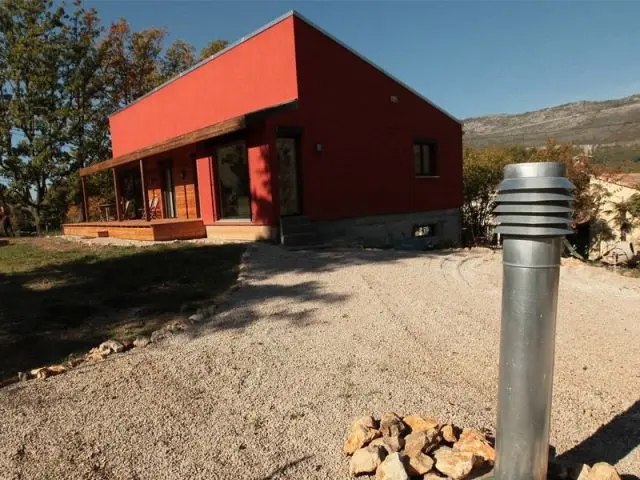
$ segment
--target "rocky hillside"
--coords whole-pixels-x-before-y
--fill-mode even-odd
[[[640,94],[620,99],[604,101],[581,101],[519,114],[502,114],[464,119],[464,140],[467,145],[485,145],[490,143],[503,145],[520,144],[531,146],[543,144],[547,138],[554,137],[560,141],[570,141],[577,144],[621,145],[640,142]]]

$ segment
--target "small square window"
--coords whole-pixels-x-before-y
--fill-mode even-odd
[[[428,237],[435,236],[436,232],[436,225],[434,222],[433,224],[417,225],[413,225],[412,237]]]
[[[437,146],[436,142],[432,141],[415,141],[413,147],[414,162],[415,176],[436,176],[437,174],[436,168]]]

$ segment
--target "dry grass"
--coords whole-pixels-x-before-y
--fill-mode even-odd
[[[236,245],[215,245],[173,244],[143,248],[83,245],[49,237],[36,239],[12,239],[8,245],[0,246],[0,349],[3,353],[0,363],[0,379],[15,375],[17,371],[64,359],[69,354],[85,350],[108,338],[128,339],[153,330],[177,316],[191,314],[198,305],[209,300],[235,281],[243,247]]]

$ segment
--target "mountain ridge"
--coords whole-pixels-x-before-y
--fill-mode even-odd
[[[464,131],[464,141],[466,145],[479,146],[491,144],[536,146],[544,144],[548,138],[555,137],[558,141],[592,145],[624,145],[640,143],[640,94],[635,94],[623,98],[607,100],[584,100],[547,107],[537,110],[514,114],[501,113],[463,119]]]

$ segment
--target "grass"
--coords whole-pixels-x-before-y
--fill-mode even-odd
[[[20,371],[60,361],[72,353],[83,352],[109,338],[130,339],[140,334],[149,333],[170,320],[188,315],[234,283],[237,278],[243,247],[239,245],[201,245],[189,243],[176,243],[142,248],[86,245],[51,237],[31,239],[11,239],[8,244],[0,245],[0,378],[4,379]]]

